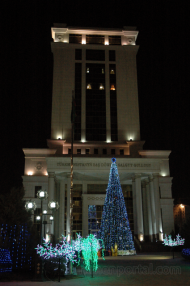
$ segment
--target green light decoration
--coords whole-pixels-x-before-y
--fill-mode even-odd
[[[91,234],[88,237],[83,239],[82,242],[82,253],[84,260],[85,269],[88,271],[92,270],[92,273],[94,272],[93,271],[97,271],[98,267],[98,255],[97,253],[100,248],[100,240],[95,237],[95,235]],[[104,260],[104,253],[102,248],[102,256]],[[103,241],[101,241],[102,245],[103,247]],[[91,275],[93,276],[93,274]]]

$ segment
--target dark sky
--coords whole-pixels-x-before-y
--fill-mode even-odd
[[[189,162],[190,156],[189,147],[190,131],[189,108],[189,47],[188,43],[189,27],[189,19],[188,10],[185,1],[134,1],[113,0],[107,1],[39,1],[7,1],[3,1],[1,13],[2,28],[1,39],[1,110],[1,144],[2,148],[1,169],[1,174],[4,185],[18,183],[23,171],[24,156],[21,148],[46,148],[46,139],[50,138],[52,78],[53,59],[50,46],[51,38],[51,28],[54,23],[65,23],[69,26],[118,28],[125,26],[136,26],[139,33],[137,43],[140,47],[137,58],[140,117],[141,127],[141,139],[146,141],[143,149],[172,150],[170,158],[171,176],[173,176],[173,190],[175,198],[179,195],[185,197],[189,196],[189,186],[188,182],[190,171]]]

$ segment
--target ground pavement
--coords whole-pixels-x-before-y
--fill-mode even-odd
[[[55,281],[35,282],[25,281],[27,282],[1,282],[0,286],[45,286],[43,285],[52,286],[57,286],[61,284],[71,286],[87,286],[85,285],[97,286],[106,285],[104,286],[113,285],[119,286],[122,285],[135,286],[139,285],[152,286],[164,285],[162,286],[173,285],[179,285],[181,286],[190,285],[190,262],[181,257],[180,253],[175,254],[174,260],[171,253],[155,253],[157,254],[150,253],[144,254],[138,254],[134,256],[105,257],[107,260],[99,259],[99,267],[96,273],[94,273],[94,278],[91,278],[91,273],[87,272],[82,268],[77,269],[78,275],[73,277],[66,276],[60,283]]]

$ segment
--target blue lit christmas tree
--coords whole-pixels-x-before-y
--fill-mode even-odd
[[[114,248],[115,242],[117,245],[119,250],[128,250],[132,252],[130,253],[135,253],[134,243],[133,240],[128,218],[127,212],[123,195],[120,183],[118,171],[115,158],[112,158],[112,162],[109,176],[109,180],[103,209],[102,216],[101,225],[99,234],[100,238],[104,241],[105,249],[110,251],[112,246]]]

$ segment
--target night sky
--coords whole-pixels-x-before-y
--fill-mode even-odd
[[[139,32],[137,43],[140,47],[137,57],[137,62],[141,135],[141,139],[146,141],[143,149],[150,150],[171,150],[170,161],[170,168],[173,179],[173,196],[185,198],[184,204],[190,198],[189,191],[190,160],[189,143],[190,122],[189,117],[189,47],[188,43],[189,31],[189,19],[188,10],[185,1],[126,1],[121,0],[101,1],[34,1],[7,1],[2,1],[1,20],[1,83],[0,87],[1,91],[0,97],[1,103],[1,161],[0,165],[1,183],[1,191],[11,186],[20,184],[24,166],[24,156],[21,148],[47,148],[46,139],[50,138],[52,82],[53,58],[50,45],[51,40],[51,28],[54,23],[65,23],[69,26],[87,27],[120,28],[124,26],[136,26]]]

